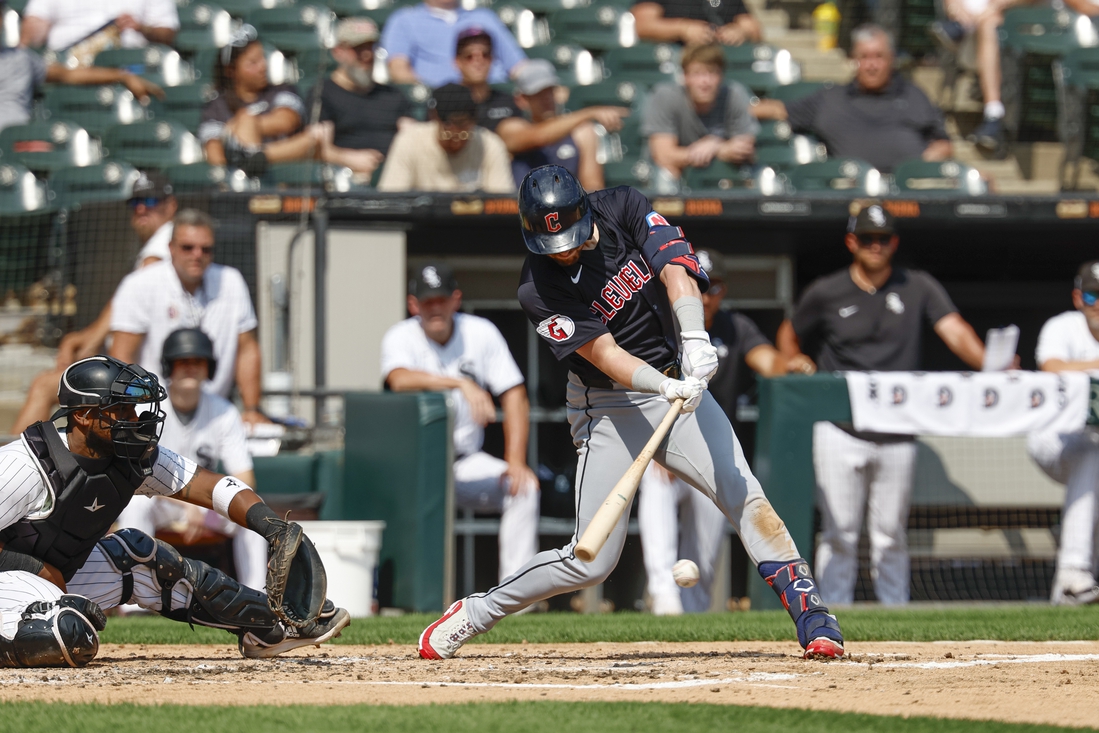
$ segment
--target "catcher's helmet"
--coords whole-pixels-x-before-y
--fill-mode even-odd
[[[203,331],[197,328],[184,328],[172,332],[163,343],[162,350],[162,361],[163,373],[166,377],[170,377],[174,361],[186,358],[198,358],[205,359],[209,364],[208,378],[213,379],[217,364],[212,341]]]
[[[591,238],[593,231],[592,217],[587,194],[573,175],[563,167],[555,165],[547,165],[536,168],[528,173],[519,186],[518,205],[524,242],[531,252],[542,255],[559,253],[578,248]]]
[[[50,419],[54,421],[82,408],[105,408],[126,404],[148,406],[133,420],[121,420],[102,413],[100,419],[110,424],[111,442],[118,457],[129,460],[132,466],[143,475],[150,475],[165,416],[160,403],[166,399],[166,394],[155,376],[136,364],[126,364],[109,356],[97,355],[74,363],[63,372],[59,383],[58,398],[61,407]]]

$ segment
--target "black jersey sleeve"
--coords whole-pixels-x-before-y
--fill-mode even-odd
[[[791,320],[794,331],[798,338],[803,341],[814,336],[821,324],[825,305],[822,281],[818,280],[809,286],[799,301]]]
[[[753,349],[762,345],[771,345],[770,340],[766,338],[752,319],[740,313],[732,313],[731,317],[736,329],[738,354],[737,358],[742,359]]]
[[[568,289],[568,277],[563,271],[555,272],[545,265],[535,277],[530,277],[529,264],[525,267],[518,293],[520,304],[531,323],[535,325],[538,334],[545,341],[556,358],[561,360],[569,356],[581,346],[610,331],[607,327],[580,299],[578,294]]]
[[[932,326],[945,316],[958,312],[957,308],[941,283],[928,273],[921,271],[911,273],[922,282],[924,293],[923,301],[925,318]]]

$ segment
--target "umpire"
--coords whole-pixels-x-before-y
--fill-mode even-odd
[[[866,206],[849,219],[845,243],[853,258],[851,266],[814,281],[803,294],[791,319],[781,323],[776,344],[787,360],[801,359],[799,369],[808,375],[821,370],[912,371],[920,368],[923,321],[927,321],[948,347],[970,367],[981,369],[985,347],[969,323],[962,318],[941,284],[927,273],[891,265],[899,243],[892,215],[877,203]],[[889,606],[909,601],[909,562],[906,529],[916,451],[913,437],[855,432],[850,424],[820,423],[814,426],[813,442],[818,504],[822,519],[821,541],[815,559],[821,594],[828,605],[852,604],[857,573],[857,546],[865,507],[869,505],[868,528],[870,540],[871,575],[878,601]],[[802,355],[802,343],[813,356],[811,361]]]

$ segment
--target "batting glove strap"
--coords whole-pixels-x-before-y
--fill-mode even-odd
[[[820,625],[812,616],[827,616],[828,609],[823,602],[806,560],[800,558],[790,562],[764,562],[759,564],[758,569],[761,575],[777,594],[797,627],[800,641],[803,647],[816,636],[810,636],[811,630],[807,627]]]

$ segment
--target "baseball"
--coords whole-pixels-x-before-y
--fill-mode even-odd
[[[697,584],[700,576],[698,566],[693,561],[686,559],[680,559],[674,565],[672,571],[673,578],[678,586],[683,587],[691,587]]]

